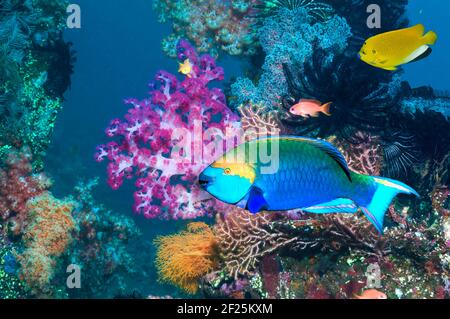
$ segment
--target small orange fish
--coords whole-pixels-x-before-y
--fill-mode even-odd
[[[295,114],[293,115],[301,116],[305,118],[314,117],[318,117],[320,112],[328,116],[331,116],[330,109],[331,102],[322,105],[322,103],[316,100],[305,99],[301,99],[297,104],[293,105],[290,109],[290,113]]]
[[[387,299],[387,295],[386,294],[375,289],[367,289],[369,290],[365,290],[360,296],[355,295],[355,299]]]

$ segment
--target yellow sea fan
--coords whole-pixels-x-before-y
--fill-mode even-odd
[[[195,294],[198,290],[198,280],[202,277],[216,268],[218,264],[216,249],[216,239],[211,229],[207,224],[197,222],[191,223],[187,226],[187,230],[174,235],[162,236],[154,240],[157,247],[156,264],[162,281],[169,282],[191,294]]]

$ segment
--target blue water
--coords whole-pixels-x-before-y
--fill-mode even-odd
[[[105,165],[96,163],[93,159],[96,145],[107,140],[104,134],[104,129],[112,118],[123,116],[127,108],[121,101],[127,97],[146,97],[147,84],[158,70],[165,69],[171,72],[176,72],[176,62],[163,54],[160,47],[161,39],[170,33],[170,26],[158,23],[150,0],[135,0],[131,1],[119,0],[76,0],[82,9],[82,29],[66,30],[65,39],[74,43],[77,60],[70,90],[66,93],[64,107],[58,117],[51,147],[47,156],[47,170],[55,181],[54,194],[61,197],[70,194],[78,180],[100,177],[100,185],[95,194],[109,209],[132,217],[132,194],[134,187],[133,182],[128,182],[118,191],[112,191],[106,184]],[[412,0],[410,6],[410,19],[412,24],[422,23],[439,34],[439,41],[432,55],[425,60],[405,67],[405,79],[409,80],[413,86],[429,85],[442,90],[449,90],[450,73],[442,70],[450,70],[450,32],[447,21],[450,10],[450,2],[441,0]],[[150,241],[154,236],[168,233],[178,226],[176,222],[165,222],[146,220],[141,216],[133,216],[147,237]],[[243,62],[227,57],[219,62],[226,69],[227,79],[240,73]],[[155,294],[168,294],[174,292],[174,288],[159,285],[155,280],[142,284]],[[153,270],[152,261],[149,261],[149,270]]]
[[[426,59],[409,65],[405,69],[405,79],[409,81],[412,86],[430,85],[436,89],[441,90],[450,90],[450,73],[447,71],[450,70],[450,31],[448,27],[448,22],[450,14],[450,2],[441,0],[412,0],[410,2],[408,15],[412,25],[419,23],[425,24],[427,30],[433,30],[438,34],[439,38],[437,44],[433,49],[433,54]]]

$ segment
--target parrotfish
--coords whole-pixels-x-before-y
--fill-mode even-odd
[[[436,32],[430,31],[425,34],[425,27],[421,24],[409,28],[392,31],[380,34],[370,38],[365,42],[359,53],[360,59],[368,64],[378,68],[392,71],[396,70],[398,66],[423,59],[430,55],[432,51],[429,45],[434,45],[438,38]]]
[[[322,105],[322,103],[316,100],[302,99],[297,104],[293,105],[290,109],[290,113],[307,118],[312,117],[318,117],[320,113],[322,113],[328,116],[331,116],[330,112],[330,108],[331,102]]]
[[[179,68],[178,72],[185,75],[189,77],[191,77],[191,73],[193,69],[193,65],[191,63],[189,59],[186,59],[183,63],[179,63]]]
[[[206,191],[223,202],[241,207],[255,214],[262,211],[284,211],[300,209],[304,212],[320,214],[333,213],[356,213],[360,209],[379,232],[383,232],[384,216],[393,198],[399,194],[412,194],[419,196],[415,190],[401,182],[386,178],[363,175],[350,170],[344,157],[337,148],[327,141],[293,136],[283,136],[257,139],[244,143],[229,151],[205,169],[199,176],[199,183]],[[270,153],[271,165],[268,169],[267,153]]]

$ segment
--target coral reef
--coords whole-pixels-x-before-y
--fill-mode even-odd
[[[208,53],[216,57],[222,52],[235,56],[238,55],[252,55],[256,53],[257,43],[256,38],[251,27],[255,19],[251,15],[256,0],[227,0],[223,1],[215,0],[184,0],[180,1],[160,0],[154,0],[154,8],[159,14],[159,18],[160,22],[172,22],[172,27],[174,32],[163,40],[162,45],[163,51],[171,57],[176,57],[176,46],[178,41],[185,38],[194,43],[199,52]]]
[[[272,136],[276,136],[280,134],[280,130],[279,125],[275,116],[272,112],[267,112],[263,106],[253,104],[252,101],[246,105],[241,105],[238,109],[241,116],[241,126],[244,131],[246,136],[251,139],[261,137]]]
[[[160,217],[167,218],[188,218],[211,213],[215,205],[213,199],[207,199],[195,181],[199,172],[219,154],[207,154],[208,145],[217,140],[224,140],[226,132],[232,130],[237,118],[228,108],[225,103],[225,98],[221,90],[216,88],[210,89],[206,86],[213,80],[223,80],[223,69],[217,66],[214,59],[208,55],[199,56],[185,40],[178,43],[178,57],[180,61],[189,60],[194,66],[181,82],[173,75],[164,71],[158,72],[155,84],[151,85],[150,98],[141,101],[130,99],[125,101],[132,106],[123,120],[114,119],[106,131],[107,135],[118,140],[105,145],[98,146],[97,161],[109,159],[108,170],[109,184],[114,189],[118,189],[125,180],[137,176],[134,211],[148,218]],[[209,137],[201,131],[212,133]],[[224,147],[219,151],[225,151]]]
[[[218,257],[216,249],[216,238],[213,232],[208,225],[198,222],[188,224],[187,230],[174,235],[166,236],[162,236],[156,239],[155,243],[158,248],[156,259],[156,264],[158,268],[161,280],[171,283],[179,287],[188,293],[194,294],[198,291],[199,285],[199,279],[218,267]]]
[[[24,148],[21,150],[15,150],[11,149],[5,161],[3,168],[0,168],[0,222],[5,224],[3,231],[5,235],[18,236],[24,232],[24,225],[29,216],[29,208],[27,204],[29,200],[41,195],[50,188],[51,184],[50,180],[43,173],[34,174],[31,166],[32,157],[28,148]]]
[[[83,283],[81,289],[73,289],[68,292],[68,296],[72,298],[113,298],[116,291],[124,291],[128,289],[130,279],[138,273],[142,281],[146,272],[145,261],[137,260],[140,255],[144,260],[148,260],[150,256],[144,252],[150,248],[142,242],[142,234],[133,220],[125,216],[109,211],[94,199],[93,192],[98,183],[98,178],[85,182],[80,182],[75,190],[74,197],[76,204],[72,215],[76,225],[76,230],[72,233],[73,241],[66,251],[65,264],[74,264],[80,266],[83,270]],[[60,275],[64,276],[65,272]]]
[[[58,259],[65,251],[72,240],[72,232],[76,226],[71,214],[74,207],[74,203],[70,201],[63,201],[56,199],[49,193],[44,194],[28,201],[27,206],[30,216],[24,234],[24,242],[25,250],[16,257],[21,266],[19,276],[33,295],[43,297],[52,295],[49,285],[55,273],[56,265]]]
[[[238,278],[239,275],[249,275],[254,271],[263,257],[293,242],[297,238],[290,238],[284,234],[271,231],[267,228],[270,224],[271,214],[261,214],[253,215],[246,211],[238,208],[235,208],[224,217],[217,215],[217,220],[214,229],[217,238],[220,255],[223,263],[224,271],[234,278]]]
[[[57,113],[61,107],[62,97],[70,82],[71,68],[73,61],[73,53],[69,50],[68,68],[58,69],[59,77],[51,76],[56,72],[50,68],[56,66],[54,62],[67,55],[67,44],[63,42],[61,32],[65,26],[65,10],[68,2],[61,0],[44,1],[40,0],[27,1],[5,0],[0,3],[0,20],[0,134],[3,138],[0,142],[0,148],[21,147],[28,144],[35,159],[33,166],[39,168],[43,166],[42,160],[47,149]],[[59,86],[58,90],[51,89]]]
[[[293,128],[299,135],[310,135],[322,137],[334,134],[340,137],[348,138],[357,131],[380,132],[386,125],[386,116],[397,107],[400,99],[397,81],[391,82],[390,76],[374,68],[362,70],[362,66],[359,62],[342,54],[333,56],[323,51],[317,50],[309,61],[295,67],[298,76],[294,75],[292,67],[285,64],[284,68],[288,83],[289,91],[283,99],[283,104],[285,112],[282,116],[284,124]],[[293,115],[288,111],[293,104],[301,98],[313,98],[322,101],[332,101],[331,116],[308,119]],[[355,87],[359,88],[355,93]]]
[[[352,33],[344,18],[334,16],[325,22],[312,24],[310,22],[308,11],[303,8],[297,8],[293,10],[282,8],[273,16],[266,19],[258,32],[261,45],[265,55],[265,60],[258,81],[253,81],[247,78],[240,78],[232,85],[231,90],[236,106],[252,101],[270,109],[276,109],[280,107],[281,98],[288,94],[288,81],[283,70],[283,64],[302,64],[311,59],[314,52],[320,49],[326,50],[330,55],[343,52],[347,45],[347,40]]]
[[[18,277],[17,274],[18,267],[16,258],[14,255],[14,248],[0,233],[0,299],[20,299],[26,297],[26,293],[22,283],[21,282]],[[1,222],[0,224],[0,231],[1,229]]]
[[[359,49],[364,42],[365,39],[376,34],[402,28],[407,27],[409,22],[406,15],[408,0],[400,0],[396,1],[384,0],[377,1],[376,4],[380,6],[380,8],[383,13],[383,23],[381,24],[381,28],[372,29],[367,27],[367,21],[368,17],[367,8],[374,3],[369,0],[321,0],[321,2],[326,3],[332,6],[336,14],[340,16],[345,17],[352,30],[353,35],[350,40],[350,44],[353,49]]]

